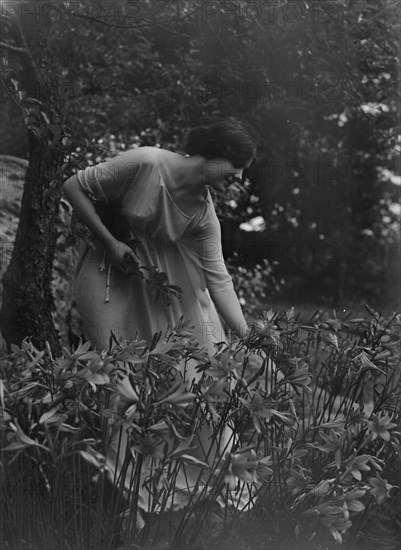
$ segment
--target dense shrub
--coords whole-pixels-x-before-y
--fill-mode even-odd
[[[280,289],[280,285],[282,281],[279,281],[275,275],[272,263],[265,259],[251,266],[244,266],[237,254],[234,253],[232,257],[226,259],[226,263],[228,270],[232,277],[235,289],[243,310],[245,314],[253,317],[261,312],[261,304],[266,303],[268,297],[277,294]]]
[[[65,349],[61,358],[52,358],[49,349],[39,350],[27,341],[1,361],[1,473],[4,491],[0,495],[2,548],[28,549],[79,549],[146,548],[295,548],[329,548],[336,540],[353,549],[369,547],[371,518],[395,507],[400,459],[399,405],[400,399],[399,314],[385,320],[372,311],[369,319],[342,319],[322,313],[313,317],[308,325],[298,326],[294,310],[280,312],[268,311],[256,322],[247,338],[222,344],[210,359],[195,345],[188,324],[182,322],[168,335],[156,334],[150,346],[141,341],[126,343],[111,339],[110,349],[98,354],[86,343],[71,351]],[[129,451],[125,456],[123,470],[126,474],[110,483],[113,472],[107,457],[107,434],[120,426],[128,431]],[[176,487],[180,471],[193,468],[199,471],[196,489],[187,495],[184,507],[172,512],[171,501],[179,497]],[[391,518],[387,517],[386,534],[374,542],[375,548],[396,549],[396,532],[391,530]],[[220,453],[200,453],[198,435],[208,430],[213,446],[220,444]],[[146,514],[139,506],[139,484],[147,471],[146,488],[150,495]],[[193,382],[182,380],[182,364],[197,365]]]

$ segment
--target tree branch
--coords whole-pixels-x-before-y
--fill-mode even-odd
[[[15,34],[15,41],[24,51],[25,49],[24,62],[29,75],[30,73],[39,89],[46,91],[47,89],[39,71],[36,63],[34,59],[27,43],[23,29],[18,18],[14,12],[13,22]]]
[[[13,103],[20,109],[24,108],[20,105],[22,104],[18,102],[15,97],[10,91],[7,85],[2,77],[0,75],[0,78],[1,84],[5,91],[8,96]]]
[[[0,41],[0,48],[2,48],[10,51],[27,55],[29,53],[28,52],[24,47],[20,47],[14,46],[10,44]]]
[[[153,21],[134,25],[126,25],[115,23],[111,23],[95,17],[89,15],[76,13],[77,12],[71,12],[71,15],[76,17],[85,19],[105,25],[111,27],[121,28],[128,29],[132,29],[145,27],[159,25],[173,22],[186,20],[191,16],[196,14],[202,8],[197,8],[184,16],[171,19],[157,21]]]
[[[3,20],[9,23],[12,23],[12,18],[8,15],[4,13],[0,13],[0,20]]]

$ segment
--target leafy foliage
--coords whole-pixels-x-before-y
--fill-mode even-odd
[[[268,296],[271,296],[279,292],[281,286],[274,273],[273,266],[265,259],[259,264],[249,267],[242,266],[238,257],[235,253],[233,257],[225,259],[228,270],[232,277],[235,289],[243,310],[247,314],[254,317],[255,315],[259,314],[263,304],[268,300]]]
[[[141,341],[118,342],[107,352],[95,352],[85,343],[53,360],[48,349],[40,351],[27,341],[2,361],[0,395],[2,415],[1,475],[11,483],[2,493],[1,504],[5,519],[2,536],[8,545],[35,549],[52,540],[52,548],[116,548],[123,540],[142,548],[164,547],[160,541],[168,539],[170,548],[192,548],[199,544],[229,548],[259,547],[263,540],[284,548],[294,543],[313,549],[332,540],[352,542],[354,548],[364,548],[371,515],[395,498],[397,483],[393,473],[400,467],[399,403],[400,399],[399,315],[385,320],[372,311],[372,319],[354,319],[318,314],[306,325],[298,326],[294,310],[280,312],[266,311],[245,339],[222,345],[210,359],[195,345],[189,324],[182,321],[168,335],[156,334],[150,346]],[[119,478],[108,455],[108,434],[122,428],[128,445]],[[179,511],[172,511],[171,503],[179,498],[180,472],[192,469],[198,470],[197,490],[188,491]],[[201,434],[209,433],[209,446],[201,448]],[[140,498],[147,494],[146,515]],[[184,363],[190,376],[182,377]],[[25,520],[33,514],[35,522]]]

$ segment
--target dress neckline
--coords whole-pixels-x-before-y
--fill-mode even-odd
[[[165,178],[161,172],[160,163],[160,150],[162,149],[157,149],[157,167],[159,175],[163,183],[162,187],[165,191],[169,199],[178,211],[185,217],[189,220],[193,220],[207,202],[209,198],[210,192],[208,187],[207,189],[205,198],[196,211],[192,215],[185,213],[182,209],[176,202],[173,198],[168,188]]]

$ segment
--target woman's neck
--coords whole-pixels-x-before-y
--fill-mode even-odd
[[[207,184],[206,185],[205,158],[199,155],[190,156],[178,155],[179,159],[175,164],[171,171],[174,178],[174,182],[177,190],[182,191],[187,191],[196,195],[205,196]]]

